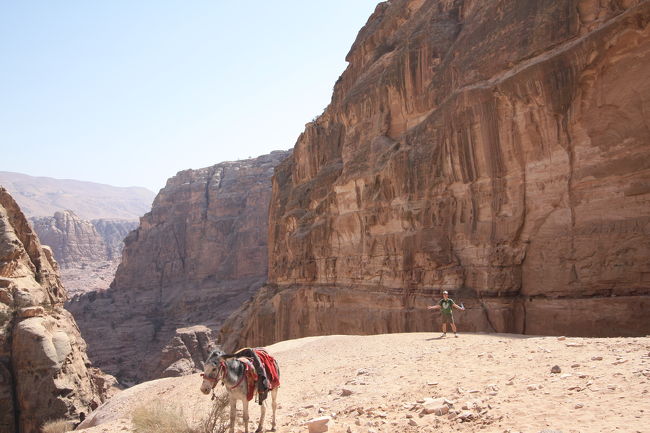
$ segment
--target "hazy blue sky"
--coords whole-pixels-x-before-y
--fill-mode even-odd
[[[346,66],[345,57],[358,32],[372,12],[378,0],[275,1],[167,0],[121,0],[99,1],[78,0],[0,1],[0,171],[15,171],[37,176],[79,179],[121,186],[144,186],[156,191],[178,170],[204,167],[223,161],[245,158],[292,147],[305,125],[329,103],[333,85]]]

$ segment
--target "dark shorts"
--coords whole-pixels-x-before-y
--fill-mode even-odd
[[[448,314],[442,313],[441,315],[443,324],[454,324],[453,314]]]

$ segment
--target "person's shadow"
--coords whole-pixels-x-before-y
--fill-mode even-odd
[[[440,340],[444,338],[445,337],[440,336],[439,337],[435,337],[424,340],[427,341]]]

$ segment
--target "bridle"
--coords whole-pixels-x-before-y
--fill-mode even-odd
[[[205,380],[211,383],[211,389],[214,389],[217,384],[221,381],[225,387],[226,385],[223,380],[226,374],[227,367],[223,359],[220,359],[219,364],[217,370],[216,377],[213,377],[204,373],[201,373],[201,377]],[[238,387],[243,381],[246,376],[246,372],[245,370],[241,377],[236,384],[231,386],[227,386],[227,388],[234,389]],[[216,367],[216,363],[212,362],[209,363]]]
[[[217,366],[217,370],[216,377],[213,377],[204,373],[201,373],[201,377],[205,380],[211,383],[211,389],[214,389],[217,384],[224,378],[226,370],[226,366],[224,361],[220,359],[219,365]],[[209,363],[216,366],[214,362]]]

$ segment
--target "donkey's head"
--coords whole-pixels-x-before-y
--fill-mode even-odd
[[[212,351],[205,362],[204,369],[204,373],[202,374],[203,380],[200,388],[202,393],[209,394],[210,392],[223,377],[225,366],[221,357],[225,354],[221,349],[218,348]]]

